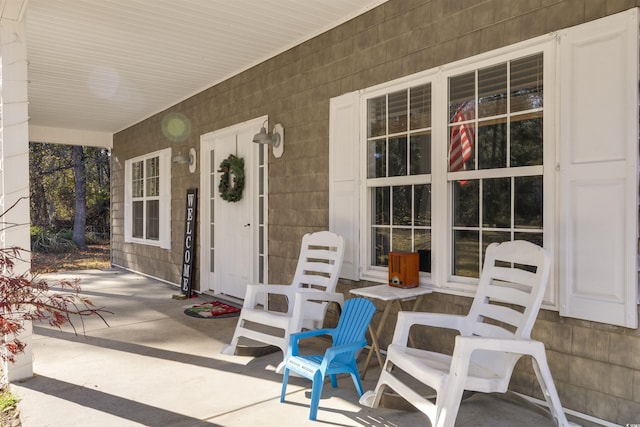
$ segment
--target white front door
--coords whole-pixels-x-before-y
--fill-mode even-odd
[[[226,295],[238,298],[244,298],[247,283],[254,283],[259,279],[258,268],[259,256],[256,243],[263,228],[259,226],[259,195],[257,174],[261,171],[259,164],[259,150],[264,147],[252,142],[253,136],[260,131],[264,119],[257,119],[201,136],[201,220],[202,236],[200,250],[201,283],[200,287],[202,291]],[[244,159],[244,172],[245,182],[241,200],[234,202],[225,201],[221,196],[218,188],[223,174],[220,170],[220,164],[231,155]]]

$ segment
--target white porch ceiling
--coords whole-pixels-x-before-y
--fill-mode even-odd
[[[170,106],[381,4],[386,0],[28,0],[26,9],[27,45],[29,60],[29,114],[31,127],[56,128],[89,132],[114,133],[142,120]]]

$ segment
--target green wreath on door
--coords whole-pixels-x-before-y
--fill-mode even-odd
[[[242,195],[245,181],[244,168],[244,159],[231,154],[224,160],[220,164],[218,172],[222,172],[218,188],[221,198],[226,201],[231,202],[236,202],[242,199]],[[232,183],[231,180],[230,174],[232,177]]]

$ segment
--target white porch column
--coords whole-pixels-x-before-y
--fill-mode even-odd
[[[0,232],[0,244],[2,248],[17,247],[30,250],[30,209],[29,205],[28,98],[26,31],[23,18],[27,0],[5,0],[0,15],[0,201],[0,213],[5,213],[2,219],[4,231]],[[25,353],[17,357],[15,363],[4,364],[4,373],[9,382],[33,376],[31,341],[32,324],[27,324],[25,328],[25,333],[19,337],[27,346]],[[16,267],[18,274],[30,268],[29,252],[23,254],[27,260]]]

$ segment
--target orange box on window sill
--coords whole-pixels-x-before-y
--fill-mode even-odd
[[[420,261],[418,252],[399,252],[389,252],[388,257],[388,269],[389,279],[388,284],[391,286],[403,288],[413,288],[419,286],[419,265]]]

